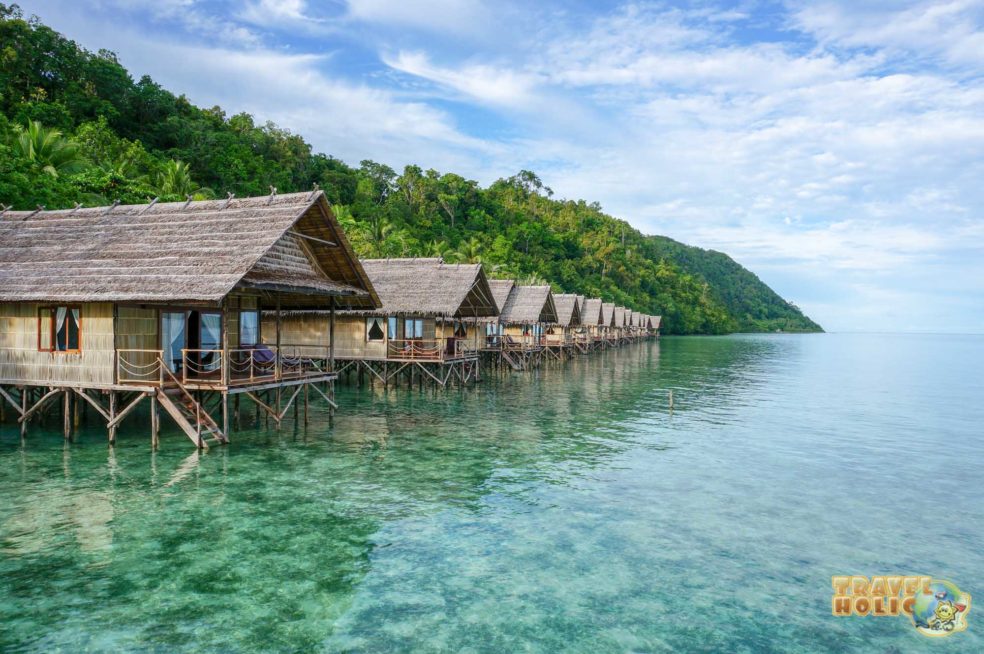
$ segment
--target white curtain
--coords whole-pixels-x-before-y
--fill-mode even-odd
[[[67,313],[67,307],[57,307],[56,312],[56,326],[55,330],[56,340],[56,345],[55,349],[62,351],[68,349],[68,337],[67,330],[63,337],[61,336]]]
[[[221,344],[221,316],[217,314],[204,313],[200,315],[200,323],[202,328],[201,339],[201,348],[207,350],[215,350],[220,348]]]
[[[182,355],[181,351],[184,346],[186,317],[184,313],[171,313],[163,313],[162,320],[162,345],[164,349],[165,362],[169,369],[176,372],[178,368],[177,364],[181,361]]]
[[[258,344],[258,312],[254,311],[242,311],[240,314],[240,347],[250,347]]]

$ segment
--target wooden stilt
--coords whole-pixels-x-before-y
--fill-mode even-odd
[[[241,428],[240,415],[240,395],[236,394],[234,397],[233,420],[234,425],[234,429],[238,430]]]
[[[29,393],[27,387],[22,387],[21,392],[21,399],[22,409],[21,414],[22,416],[26,414],[28,409],[28,399]],[[26,436],[27,425],[27,421],[23,421],[21,424],[21,436],[22,438]]]
[[[110,391],[109,396],[109,411],[110,423],[108,435],[110,445],[115,445],[116,438],[117,426],[114,422],[116,416],[117,394],[115,391]]]
[[[64,394],[64,417],[63,415],[64,425],[63,429],[65,440],[70,439],[72,426],[71,422],[72,418],[72,393],[70,389],[65,389]]]
[[[158,402],[156,395],[151,397],[151,406],[150,410],[151,416],[151,426],[152,448],[154,450],[158,449],[159,445],[159,436],[160,416]]]
[[[222,432],[228,437],[230,431],[229,428],[229,416],[228,393],[222,391],[221,395],[222,417]]]

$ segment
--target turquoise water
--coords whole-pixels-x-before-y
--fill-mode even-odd
[[[0,440],[0,650],[12,652],[226,651],[479,652],[984,652],[984,611],[971,610],[969,631],[941,640],[926,640],[902,618],[832,618],[829,577],[836,574],[927,574],[952,580],[984,602],[984,336],[812,335],[667,339],[581,359],[568,366],[486,380],[479,388],[443,393],[341,388],[342,411],[330,429],[320,408],[307,429],[250,429],[234,434],[232,445],[198,456],[175,430],[164,431],[161,451],[152,455],[142,416],[127,424],[114,451],[106,447],[104,430],[90,429],[65,445],[56,417],[21,444],[16,426],[3,425]]]

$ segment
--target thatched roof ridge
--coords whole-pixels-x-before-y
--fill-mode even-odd
[[[582,312],[582,323],[591,326],[603,325],[602,302],[601,298],[590,298],[584,300]]]
[[[557,313],[557,323],[564,327],[569,327],[581,325],[580,307],[578,303],[578,296],[573,294],[555,294],[553,297]]]
[[[359,310],[342,312],[348,314],[385,316],[392,315],[409,315],[442,317],[475,318],[496,317],[499,312],[487,279],[481,264],[449,264],[438,258],[397,258],[393,259],[362,259],[362,264],[381,300],[382,306],[372,311]]]
[[[501,314],[510,293],[515,284],[514,280],[490,279],[489,283],[495,301],[500,313]]]
[[[613,303],[602,303],[602,326],[609,327],[615,326],[614,318],[615,306]]]
[[[378,306],[377,297],[321,191],[237,199],[160,203],[48,211],[7,211],[0,220],[0,301],[83,302],[87,301],[188,303],[216,305],[236,287],[277,293],[286,307],[325,306],[328,296],[336,296],[342,306]]]
[[[531,324],[540,322],[557,323],[557,312],[550,286],[526,286],[514,285],[511,290],[503,308],[500,312],[500,323],[505,324]]]

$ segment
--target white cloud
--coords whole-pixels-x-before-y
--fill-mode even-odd
[[[522,106],[530,103],[536,84],[535,76],[528,74],[484,64],[467,64],[455,69],[443,68],[432,64],[427,55],[421,52],[401,52],[394,56],[384,55],[382,60],[393,69],[434,82],[478,101],[503,106]]]
[[[980,30],[980,21],[984,13],[984,6],[977,0],[956,0],[945,2],[922,0],[916,2],[860,3],[855,0],[839,0],[812,3],[795,7],[790,15],[792,25],[817,37],[821,43],[847,47],[867,47],[886,48],[896,52],[906,52],[921,60],[928,56],[935,56],[950,64],[978,66],[984,63],[984,37]]]

